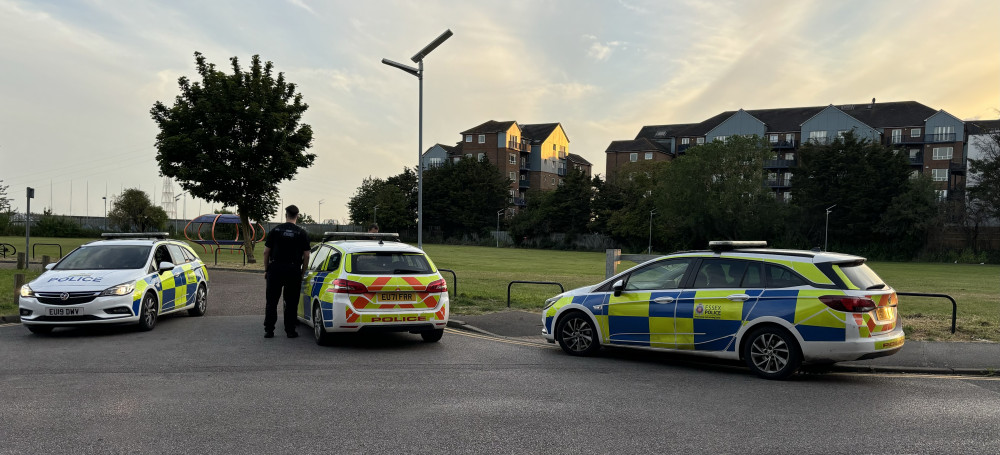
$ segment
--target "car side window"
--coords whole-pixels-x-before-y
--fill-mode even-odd
[[[765,270],[766,288],[778,288],[793,287],[806,285],[809,283],[796,273],[785,267],[773,264],[765,264]]]
[[[644,290],[675,289],[679,288],[685,274],[691,262],[691,259],[676,259],[660,261],[646,266],[630,273],[623,289],[629,291]]]
[[[324,271],[335,271],[339,269],[341,256],[339,252],[335,251],[331,253]]]
[[[761,271],[761,265],[758,263],[751,263],[747,268],[742,280],[741,287],[746,288],[763,288],[765,284]]]
[[[165,245],[161,245],[156,248],[154,255],[154,268],[159,268],[160,263],[165,262],[174,262],[166,246]]]
[[[190,248],[185,247],[181,247],[181,250],[188,262],[193,262],[198,260],[198,256],[192,251],[191,252]]]
[[[744,260],[730,259],[707,259],[702,262],[695,279],[693,288],[732,288],[739,287],[750,262]]]
[[[309,269],[312,270],[320,270],[325,260],[330,253],[330,248],[321,245],[317,245],[317,248],[311,252],[311,257]]]
[[[173,259],[173,264],[178,265],[183,264],[189,262],[188,258],[184,254],[181,247],[178,245],[172,244],[168,244],[167,247]]]

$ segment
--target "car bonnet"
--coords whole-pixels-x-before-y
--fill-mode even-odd
[[[96,291],[139,279],[146,274],[143,269],[133,269],[129,270],[51,270],[44,273],[36,279],[29,283],[30,288],[37,292],[75,291]]]

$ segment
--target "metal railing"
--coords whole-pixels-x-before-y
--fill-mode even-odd
[[[219,246],[214,249],[214,265],[218,265],[218,254],[220,250],[226,250],[230,252],[238,251],[242,253],[243,265],[246,266],[247,260],[247,255],[245,250],[241,247],[227,247]]]
[[[951,332],[953,335],[956,331],[957,307],[957,302],[951,296],[943,294],[915,293],[901,292],[896,292],[897,296],[905,296],[926,297],[945,298],[951,301],[953,306],[952,319]]]
[[[956,133],[939,133],[937,134],[929,134],[925,135],[925,142],[956,142]]]
[[[61,258],[62,256],[62,246],[58,244],[50,243],[36,243],[32,245],[32,254],[31,256],[33,260],[36,256],[35,252],[35,248],[40,245],[43,246],[53,246],[57,247],[59,252],[59,256],[57,257]]]
[[[441,272],[448,272],[452,274],[453,278],[453,282],[454,286],[453,287],[449,287],[449,296],[453,296],[457,295],[457,275],[453,270],[447,269],[443,269],[439,268],[438,271]],[[452,290],[454,290],[454,293],[452,293]]]
[[[525,179],[521,179],[518,184],[519,188],[528,188],[530,187],[530,183],[529,181]]]
[[[795,148],[796,144],[794,140],[782,140],[778,141],[774,141],[770,142],[771,148],[780,149]]]
[[[0,243],[0,255],[6,259],[8,253],[12,255],[16,255],[16,248],[14,245],[7,243]]]
[[[796,167],[797,163],[796,159],[772,159],[770,160],[765,160],[763,165],[765,169],[782,168],[792,168]]]
[[[560,289],[560,293],[565,292],[564,288],[562,284],[557,282],[537,281],[524,281],[516,280],[512,281],[508,284],[507,295],[507,308],[510,308],[511,298],[511,289],[512,285],[517,283],[524,284],[530,284],[553,285],[557,285]]]
[[[517,206],[526,206],[526,198],[515,198],[517,197],[513,198],[513,204]]]

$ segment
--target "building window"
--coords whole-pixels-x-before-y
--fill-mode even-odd
[[[485,154],[483,153],[479,153],[478,156],[478,161],[483,162],[481,161],[485,161]]]
[[[705,142],[705,138],[703,137],[698,137],[696,140],[696,144],[699,145],[704,144]]]
[[[932,169],[932,177],[934,181],[948,181],[948,169]]]
[[[509,191],[509,195],[512,197],[516,196],[515,195],[515,191],[514,189],[510,189]]]
[[[652,160],[653,158],[653,153],[651,152],[645,152],[644,160]]]
[[[552,150],[555,151],[556,151],[556,144],[553,143],[552,146]]]
[[[470,159],[474,156],[470,153],[469,153],[465,155],[467,157],[465,158],[470,158]]]
[[[776,134],[773,134],[769,135],[769,142],[772,144],[776,144],[778,141],[778,135]]]
[[[822,144],[827,144],[827,131],[810,131],[809,136],[809,140],[815,143]]]
[[[483,134],[479,134],[481,135],[478,135],[478,143],[483,144],[485,144],[486,138],[487,137]]]
[[[837,137],[842,139],[847,133],[847,130],[838,130],[837,135]]]
[[[920,149],[909,149],[909,158],[912,160],[917,160],[920,152]]]
[[[893,129],[891,132],[891,143],[896,144],[894,143],[898,143],[902,141],[902,130],[900,129]]]
[[[459,162],[461,158],[457,156],[453,158],[453,163],[457,163]]]
[[[516,155],[514,154],[509,154],[509,164],[516,164]]]
[[[722,135],[714,137],[714,140],[719,140],[717,141],[725,142],[728,136]]]
[[[630,153],[629,156],[629,161],[632,162],[637,162],[638,160],[638,153]]]
[[[919,177],[920,173],[920,171],[918,170],[913,170],[910,175],[910,179],[915,179]]]
[[[933,151],[932,156],[932,160],[951,160],[953,157],[953,147],[935,147],[931,150]]]
[[[919,137],[921,134],[921,129],[919,128],[912,128],[910,132],[910,137]]]
[[[509,172],[509,178],[511,181],[515,181],[517,180],[516,177],[515,172]]]
[[[690,138],[683,138],[681,139],[681,143],[682,145],[686,145],[690,144]]]
[[[790,192],[784,192],[783,195],[784,202],[790,202],[792,199],[792,193]]]
[[[442,165],[445,159],[436,157],[434,158],[430,158],[429,163],[431,167],[436,167]]]
[[[940,200],[945,200],[947,197],[948,191],[946,190],[936,190],[937,198]]]
[[[472,135],[466,135],[465,138],[465,142],[471,143],[472,141]]]

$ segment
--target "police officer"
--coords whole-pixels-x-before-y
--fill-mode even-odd
[[[297,319],[297,310],[302,280],[310,255],[310,245],[306,231],[296,225],[300,211],[294,204],[285,209],[286,222],[275,227],[267,235],[263,256],[265,267],[266,288],[265,329],[265,338],[273,338],[277,316],[277,303],[283,293],[285,303],[283,315],[283,323],[288,338],[294,338],[298,336],[296,329]]]

